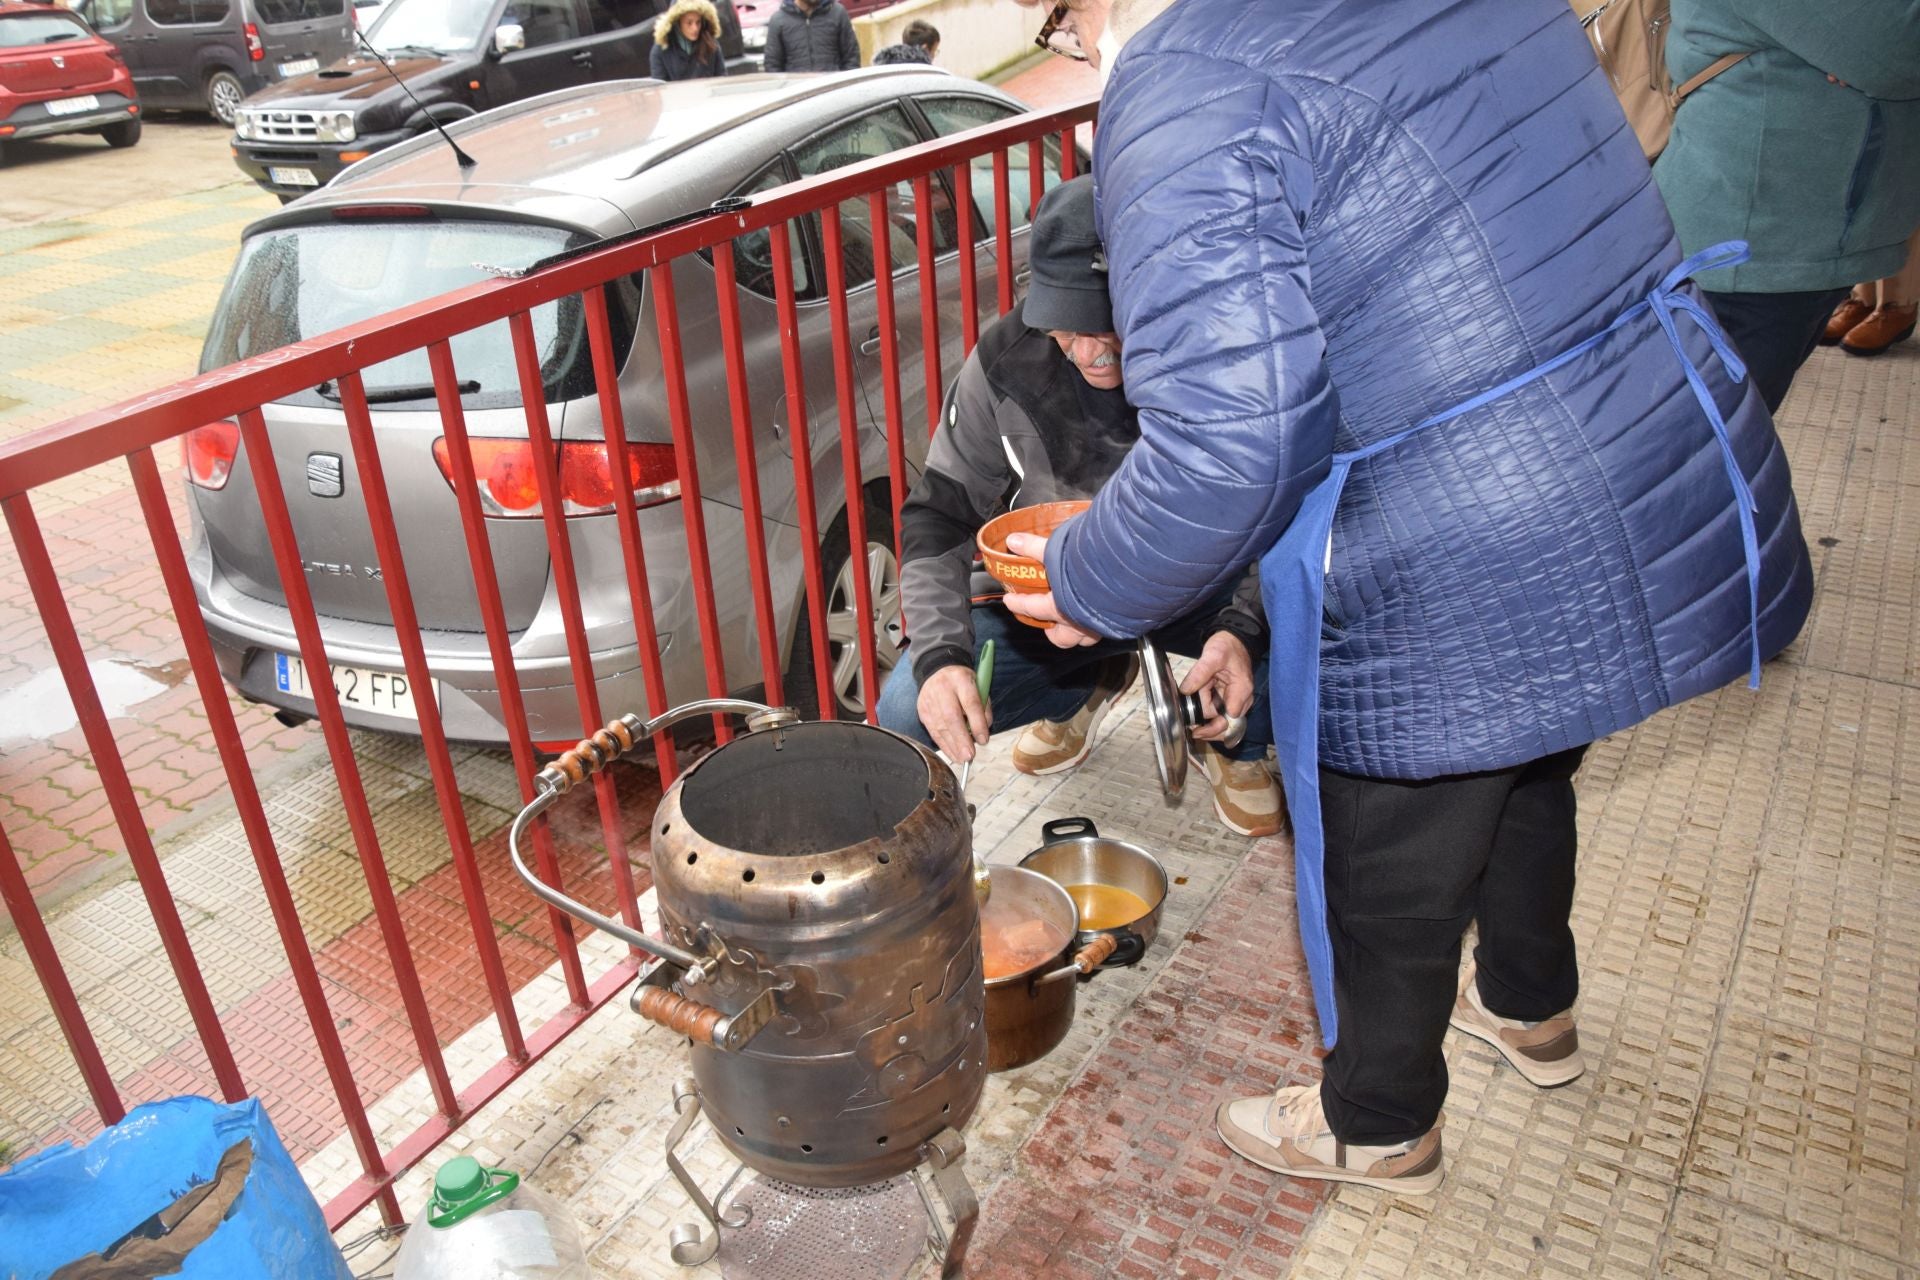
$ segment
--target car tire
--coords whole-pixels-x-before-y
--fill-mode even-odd
[[[132,147],[138,143],[142,132],[142,122],[137,118],[133,118],[108,126],[100,132],[110,147],[119,149]]]
[[[204,87],[204,99],[208,111],[221,124],[230,126],[234,123],[238,106],[245,96],[244,85],[231,71],[218,70],[208,77]]]
[[[857,616],[846,514],[843,509],[823,539],[821,549],[822,576],[826,585],[830,672],[835,690],[824,713],[814,669],[812,615],[802,587],[799,616],[783,681],[786,703],[808,718],[862,719],[866,704],[861,687],[859,647],[851,628]],[[875,585],[876,641],[876,676],[881,685],[900,657],[900,645],[904,632],[892,517],[886,503],[869,490],[864,508],[867,527],[869,582]]]

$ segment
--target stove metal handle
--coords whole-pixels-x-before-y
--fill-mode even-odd
[[[509,830],[509,856],[515,870],[538,898],[583,922],[686,970],[684,982],[697,985],[710,975],[713,962],[680,947],[648,935],[590,909],[542,880],[528,865],[521,851],[521,840],[527,827],[571,788],[660,731],[686,719],[704,715],[735,714],[745,718],[749,731],[779,730],[799,722],[798,714],[789,708],[777,708],[738,699],[704,699],[678,706],[644,722],[632,713],[618,717],[535,775],[536,796],[518,812]]]

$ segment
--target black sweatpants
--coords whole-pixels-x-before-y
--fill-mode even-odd
[[[1771,413],[1777,413],[1798,370],[1813,352],[1832,312],[1849,293],[1849,288],[1783,293],[1746,293],[1706,292],[1717,318],[1748,366],[1750,376]]]
[[[1478,919],[1478,990],[1488,1009],[1502,1017],[1539,1022],[1571,1007],[1578,990],[1576,954],[1569,922],[1575,879],[1575,797],[1571,779],[1586,749],[1582,746],[1506,770],[1412,782],[1390,781],[1321,770],[1326,886],[1339,1026],[1339,1042],[1323,1063],[1322,1103],[1335,1136],[1348,1143],[1378,1145],[1412,1140],[1433,1127],[1449,1085],[1441,1046],[1456,993],[1461,938],[1469,922]]]

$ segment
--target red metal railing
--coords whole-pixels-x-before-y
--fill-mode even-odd
[[[824,244],[834,392],[856,617],[873,616],[866,566],[867,497],[884,490],[897,540],[910,460],[887,200],[904,183],[913,200],[920,338],[927,429],[935,428],[948,362],[941,353],[940,285],[957,289],[961,345],[970,352],[980,329],[971,175],[975,158],[992,157],[994,299],[1001,314],[1015,303],[1009,149],[1026,147],[1029,209],[1043,192],[1046,149],[1055,142],[1063,175],[1075,172],[1074,130],[1095,115],[1090,102],[1006,121],[779,188],[744,208],[573,257],[520,279],[489,281],[226,367],[0,445],[0,505],[115,820],[212,1075],[208,1088],[231,1100],[249,1093],[175,903],[33,506],[33,490],[116,458],[128,467],[184,649],[299,998],[362,1172],[325,1206],[334,1227],[374,1202],[389,1222],[401,1217],[392,1182],[633,979],[639,961],[631,955],[590,978],[567,917],[547,912],[569,1003],[530,1032],[519,1023],[439,707],[430,693],[415,697],[420,737],[504,1056],[469,1082],[452,1079],[394,892],[342,707],[328,679],[311,680],[316,711],[355,852],[437,1113],[390,1148],[381,1148],[334,1020],[202,617],[153,447],[212,421],[236,421],[300,656],[310,673],[329,670],[326,628],[313,600],[261,407],[327,381],[337,388],[403,668],[414,691],[435,688],[361,370],[410,352],[426,351],[467,555],[522,802],[532,799],[536,752],[473,461],[451,339],[504,320],[511,340],[582,734],[598,729],[611,709],[601,705],[530,312],[569,295],[581,298],[611,475],[627,475],[628,428],[606,286],[647,272],[707,694],[756,681],[727,671],[682,349],[683,325],[670,264],[711,250],[754,635],[768,699],[784,700],[780,639],[755,446],[757,406],[749,393],[734,244],[740,236],[769,229],[814,687],[823,705],[833,696],[820,518],[789,222],[817,215]],[[4,899],[100,1122],[115,1123],[126,1110],[6,832],[0,824],[0,898]],[[844,260],[843,202],[863,202],[871,219],[886,463],[883,476],[865,474]],[[661,710],[671,696],[635,497],[615,483],[614,520],[648,707]],[[620,912],[629,925],[640,923],[612,774],[595,775],[596,801]],[[871,626],[859,625],[855,639],[867,717],[872,718],[881,675]],[[943,283],[935,214],[943,193],[956,213],[958,249]],[[535,828],[536,865],[553,884],[562,873],[543,823]],[[673,780],[675,756],[663,734],[656,753],[663,783]]]

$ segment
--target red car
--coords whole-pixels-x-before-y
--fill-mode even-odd
[[[73,14],[51,5],[0,0],[0,163],[7,141],[76,132],[98,133],[113,147],[130,147],[138,141],[141,133],[140,108],[130,72],[119,51]]]

